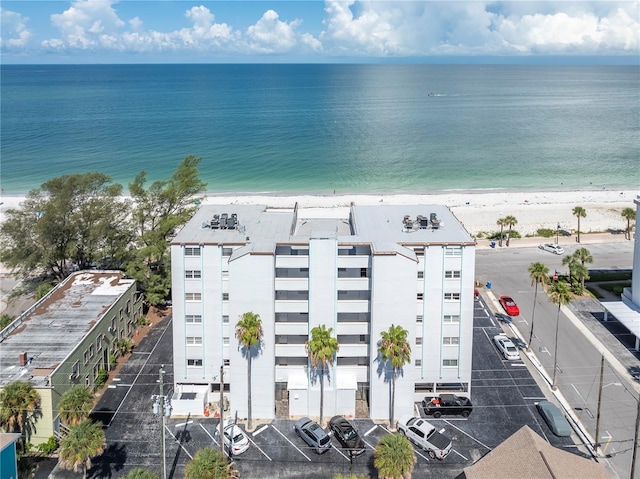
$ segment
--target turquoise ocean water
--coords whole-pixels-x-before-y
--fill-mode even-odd
[[[21,194],[56,176],[99,170],[126,186],[140,170],[146,170],[150,180],[168,177],[181,159],[190,154],[202,157],[201,176],[210,192],[225,193],[418,193],[456,189],[562,189],[602,187],[634,188],[640,186],[640,69],[636,66],[593,66],[275,65],[2,65],[1,74],[0,180],[5,194]]]

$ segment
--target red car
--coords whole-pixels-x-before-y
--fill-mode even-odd
[[[510,316],[517,316],[520,314],[518,306],[512,298],[508,296],[502,296],[498,299],[500,303],[506,312]]]

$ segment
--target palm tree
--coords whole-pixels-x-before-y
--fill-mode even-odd
[[[559,319],[561,308],[561,306],[568,304],[573,298],[569,285],[567,283],[560,281],[555,281],[551,286],[549,290],[549,297],[552,302],[558,305],[555,334],[554,357],[553,377],[552,382],[552,387],[555,391],[556,387],[557,356],[558,341]]]
[[[411,361],[411,348],[407,339],[408,331],[400,326],[396,326],[392,324],[387,331],[381,331],[381,339],[378,344],[378,352],[382,361],[388,364],[390,363],[391,369],[391,393],[390,416],[390,428],[395,427],[395,420],[394,416],[395,408],[395,390],[397,374],[401,371],[403,366]]]
[[[105,437],[101,424],[88,419],[70,428],[66,437],[62,439],[60,446],[59,461],[61,467],[68,470],[73,469],[74,473],[82,470],[83,475],[83,479],[87,478],[87,470],[92,467],[91,458],[100,455],[104,451],[105,441]]]
[[[320,404],[320,424],[322,427],[323,415],[324,389],[324,374],[327,364],[333,365],[335,356],[339,349],[339,345],[336,338],[331,337],[333,329],[328,327],[328,330],[324,324],[311,329],[311,337],[306,343],[305,347],[313,369],[317,372],[320,368],[320,387],[321,391]]]
[[[579,206],[577,206],[572,209],[572,214],[577,217],[578,221],[577,236],[577,242],[580,243],[580,220],[581,218],[585,218],[587,216],[586,211],[583,207]]]
[[[504,219],[505,225],[509,226],[509,231],[507,236],[506,245],[508,248],[509,244],[512,231],[512,227],[516,225],[518,221],[517,220],[514,216],[508,215],[510,216],[505,217]]]
[[[625,232],[625,238],[629,239],[630,241],[631,237],[630,233],[631,229],[631,221],[636,219],[636,210],[630,207],[627,207],[622,210],[621,215],[621,216],[627,220],[627,226]]]
[[[527,344],[527,349],[530,350],[534,331],[535,308],[537,300],[537,292],[539,284],[546,285],[549,280],[549,270],[543,263],[537,262],[533,262],[528,269],[529,275],[533,285],[535,285],[533,310],[532,311],[531,326],[528,343]]]
[[[417,460],[411,444],[407,438],[399,434],[387,434],[377,443],[374,453],[374,465],[377,470],[380,479],[410,479]]]
[[[142,468],[136,468],[129,471],[127,475],[123,476],[126,479],[158,479],[158,475],[155,474],[146,469]]]
[[[564,265],[568,267],[569,273],[569,278],[570,282],[572,282],[574,275],[574,271],[576,267],[580,264],[579,260],[573,255],[568,255],[570,256],[565,256],[562,260],[562,265]]]
[[[496,221],[497,225],[500,226],[499,246],[502,247],[503,232],[504,228],[507,224],[506,222],[506,218],[501,218]]]
[[[238,478],[238,471],[234,469],[233,464],[227,463],[225,455],[217,449],[209,447],[198,450],[191,460],[186,466],[185,471],[185,479],[234,479]]]
[[[39,393],[35,390],[30,382],[22,381],[15,381],[5,386],[0,392],[0,426],[6,432],[23,434],[21,439],[23,451],[25,451],[26,442],[28,441],[35,430],[35,423],[39,417],[43,417],[40,409],[41,399]]]
[[[248,429],[252,429],[252,390],[251,386],[252,382],[251,376],[252,366],[252,358],[255,347],[259,348],[263,338],[263,332],[262,323],[259,315],[252,312],[247,312],[242,315],[235,328],[235,335],[239,342],[247,359],[248,395]]]
[[[587,263],[593,263],[593,258],[591,254],[588,249],[584,248],[579,248],[573,253],[573,257],[580,263],[579,267],[575,266],[572,273],[576,278],[580,280],[581,284],[581,289],[584,290],[584,286],[585,280],[589,278],[588,269],[585,265]]]
[[[62,396],[58,406],[59,412],[61,418],[67,426],[73,426],[78,424],[87,419],[93,407],[93,394],[88,387],[81,385],[75,385],[65,392]]]

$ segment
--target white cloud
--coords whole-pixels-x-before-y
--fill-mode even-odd
[[[0,47],[4,50],[21,50],[26,47],[31,36],[31,32],[27,29],[26,25],[28,18],[23,16],[18,13],[10,11],[0,8],[0,17],[1,21],[0,34]]]
[[[368,56],[383,57],[441,55],[568,54],[596,55],[601,54],[639,54],[639,1],[605,2],[519,2],[452,1],[448,2],[379,0],[361,2],[325,0],[324,31],[316,37],[303,29],[303,18],[285,19],[276,10],[267,9],[255,23],[241,30],[218,20],[212,11],[203,5],[189,6],[183,16],[189,25],[169,31],[145,30],[143,18],[121,19],[114,6],[116,2],[105,0],[82,0],[73,2],[66,11],[51,16],[51,22],[59,31],[59,36],[41,42],[45,49],[59,51],[88,50],[92,51],[206,53],[233,56],[271,54],[305,55],[320,53],[329,56]],[[24,46],[31,34],[26,28],[26,19],[15,13],[3,11],[2,47]]]

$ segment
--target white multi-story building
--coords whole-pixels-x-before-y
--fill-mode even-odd
[[[286,416],[319,416],[320,386],[310,370],[305,344],[313,327],[321,325],[331,328],[340,345],[336,360],[325,374],[324,417],[339,414],[356,417],[356,402],[375,419],[389,418],[390,398],[389,370],[379,359],[378,344],[382,333],[393,324],[406,328],[411,346],[411,363],[404,366],[396,381],[395,415],[412,414],[414,402],[435,391],[454,390],[470,393],[475,255],[475,241],[446,207],[438,205],[368,206],[353,205],[336,218],[336,210],[318,211],[234,205],[222,206],[204,205],[174,239],[171,244],[175,390],[172,402],[174,414],[202,415],[206,406],[220,398],[220,367],[224,365],[224,392],[238,418],[247,416],[247,361],[235,336],[235,325],[245,311],[260,314],[265,335],[259,353],[252,360],[252,409],[254,418],[275,418],[277,405]]]

